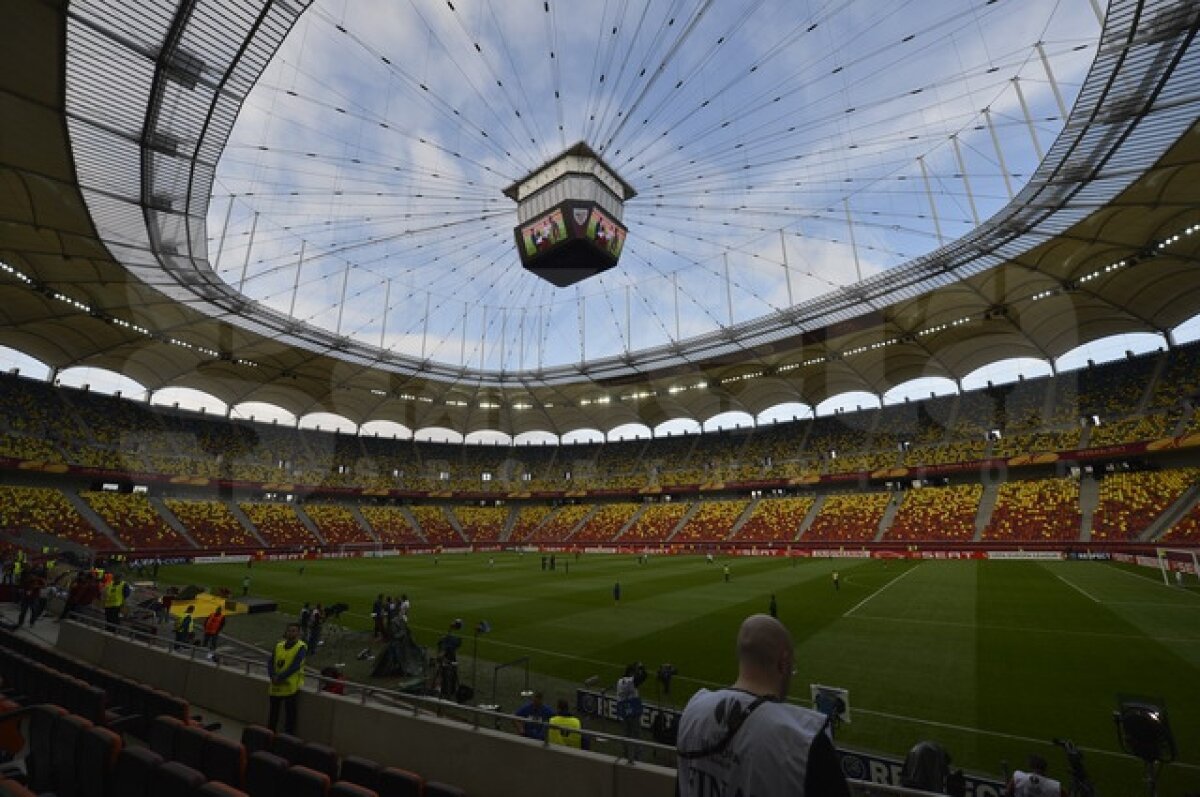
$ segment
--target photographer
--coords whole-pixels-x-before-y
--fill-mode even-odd
[[[849,797],[849,788],[839,766],[831,738],[824,732],[826,717],[815,711],[785,703],[795,668],[792,636],[777,619],[761,613],[743,621],[737,637],[738,678],[731,687],[714,691],[700,689],[687,704],[679,723],[677,793],[681,797],[698,797],[711,794],[744,794],[759,797]]]
[[[639,739],[641,723],[643,707],[638,688],[646,679],[647,675],[644,665],[639,661],[626,666],[625,675],[616,682],[617,695],[616,712],[622,723],[624,736],[629,739]],[[632,745],[625,744],[626,757],[636,761],[636,751]]]
[[[1046,776],[1047,762],[1041,757],[1037,755],[1031,755],[1028,762],[1029,772],[1015,770],[1006,787],[1006,797],[1066,797],[1067,793],[1059,781]]]
[[[455,619],[450,625],[447,633],[437,643],[438,656],[437,669],[440,694],[443,698],[451,700],[456,699],[458,688],[457,653],[462,644],[462,638],[455,633],[462,629],[463,624],[461,619]]]

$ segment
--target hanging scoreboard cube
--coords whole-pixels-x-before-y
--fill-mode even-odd
[[[623,203],[637,194],[585,144],[579,142],[504,191],[505,195],[517,202],[519,223],[513,232],[523,268],[559,287],[569,286],[614,267],[619,260],[628,231],[621,221]]]

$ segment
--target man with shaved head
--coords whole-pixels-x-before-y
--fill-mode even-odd
[[[795,797],[842,797],[850,792],[841,772],[830,736],[826,731],[826,716],[785,702],[795,666],[792,637],[784,625],[770,615],[758,614],[744,620],[737,636],[738,677],[731,687],[715,691],[700,689],[687,704],[679,723],[677,792],[682,797],[773,797],[780,794]]]

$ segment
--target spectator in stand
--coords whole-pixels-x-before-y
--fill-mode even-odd
[[[270,682],[268,726],[272,732],[277,730],[281,709],[284,715],[284,732],[295,735],[297,723],[297,694],[304,681],[304,664],[307,653],[307,646],[300,638],[300,625],[289,622],[283,639],[277,643],[272,655],[268,659],[267,669]]]
[[[678,774],[675,792],[682,797],[716,794],[751,794],[761,797],[780,795],[815,795],[839,797],[849,796],[849,788],[841,772],[831,738],[824,731],[828,719],[819,712],[785,703],[795,668],[793,640],[785,627],[776,619],[760,614],[745,619],[737,636],[738,678],[731,687],[714,691],[701,689],[692,697],[681,716],[678,734]]]
[[[529,701],[517,709],[515,714],[518,718],[516,723],[518,731],[525,737],[541,741],[546,739],[547,724],[554,715],[553,711],[545,704],[542,692],[536,690]]]

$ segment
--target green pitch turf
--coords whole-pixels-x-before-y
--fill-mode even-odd
[[[347,625],[370,628],[369,609],[376,594],[408,594],[413,604],[411,619],[416,641],[431,648],[453,618],[465,620],[465,666],[469,666],[473,626],[486,619],[493,630],[479,639],[479,659],[494,663],[529,655],[535,676],[576,684],[593,675],[611,686],[627,662],[641,660],[653,674],[664,661],[678,667],[670,702],[680,706],[697,687],[726,685],[736,676],[732,640],[743,617],[767,610],[770,594],[777,594],[780,618],[796,638],[798,672],[792,683],[792,699],[807,703],[810,682],[849,688],[852,721],[839,731],[838,744],[901,755],[923,738],[939,741],[951,752],[955,765],[996,776],[1003,759],[1018,767],[1035,751],[1051,762],[1051,774],[1066,777],[1065,760],[1049,739],[1067,737],[1085,750],[1085,761],[1103,796],[1143,794],[1141,763],[1121,754],[1112,717],[1119,693],[1165,700],[1181,758],[1162,772],[1159,794],[1175,796],[1200,789],[1200,590],[1164,586],[1157,572],[1097,562],[934,561],[719,559],[715,565],[694,557],[653,557],[643,566],[633,556],[559,556],[556,571],[542,571],[540,555],[497,554],[492,567],[486,554],[319,561],[297,562],[162,568],[160,581],[229,588],[240,595],[242,576],[252,577],[251,594],[280,600],[281,611],[294,618],[301,601],[350,604]],[[643,686],[643,696],[654,701],[654,677]],[[615,582],[621,585],[620,606],[611,597]],[[834,590],[832,570],[840,572],[840,589]],[[732,570],[728,584],[721,575],[726,562]]]

